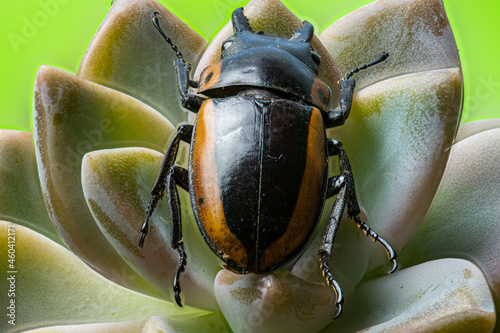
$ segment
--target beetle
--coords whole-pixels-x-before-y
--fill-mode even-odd
[[[179,252],[179,262],[173,282],[174,299],[182,307],[179,278],[187,263],[183,240],[178,186],[188,192],[198,228],[211,249],[225,264],[225,268],[240,274],[252,273],[261,274],[273,272],[293,260],[305,249],[317,227],[326,199],[337,195],[327,223],[322,244],[318,253],[321,270],[328,284],[332,286],[336,295],[335,319],[341,315],[344,301],[341,288],[334,278],[328,266],[336,233],[345,207],[348,215],[365,233],[384,247],[392,264],[391,273],[397,270],[397,254],[391,245],[371,229],[361,218],[349,159],[339,140],[326,137],[326,129],[343,125],[350,113],[355,85],[353,74],[384,61],[389,55],[385,52],[372,62],[353,69],[338,81],[340,92],[340,109],[328,111],[332,90],[317,76],[321,59],[311,45],[314,29],[307,20],[289,39],[269,36],[254,32],[243,12],[243,8],[237,8],[232,15],[233,35],[222,43],[220,61],[205,68],[197,82],[190,79],[191,65],[184,60],[181,52],[160,27],[156,11],[152,16],[153,24],[179,58],[174,61],[179,97],[183,107],[197,114],[195,125],[180,125],[168,146],[156,181],[151,192],[151,198],[141,230],[139,247],[143,247],[151,215],[166,190],[171,224],[171,246]],[[188,170],[174,165],[181,140],[190,144]],[[333,156],[339,156],[340,174],[328,177],[329,158]]]

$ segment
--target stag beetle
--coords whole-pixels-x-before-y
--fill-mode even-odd
[[[328,111],[332,90],[317,76],[321,59],[311,45],[314,29],[307,20],[289,39],[273,37],[254,32],[243,12],[243,8],[238,8],[232,14],[233,36],[222,43],[220,61],[204,69],[198,81],[189,80],[191,65],[184,60],[181,52],[160,27],[156,12],[152,14],[153,25],[177,54],[178,60],[174,60],[179,96],[183,107],[197,114],[196,124],[179,126],[166,151],[141,230],[139,246],[143,247],[151,214],[166,190],[171,224],[171,246],[179,252],[179,261],[173,284],[175,300],[181,307],[179,275],[184,271],[187,260],[183,242],[180,204],[177,186],[189,192],[192,208],[199,229],[210,248],[225,264],[226,268],[234,272],[263,274],[275,271],[297,257],[307,246],[318,224],[326,199],[337,195],[328,221],[319,255],[320,266],[327,283],[332,286],[336,294],[335,319],[342,313],[343,295],[328,266],[328,260],[332,253],[334,239],[345,207],[349,216],[365,233],[384,247],[392,264],[391,274],[397,269],[397,254],[387,241],[378,235],[361,219],[349,160],[339,140],[326,137],[325,129],[343,125],[350,112],[355,84],[352,74],[384,61],[389,55],[385,52],[373,61],[352,70],[339,80],[340,94],[340,110]],[[190,144],[188,170],[174,165],[181,140]],[[339,156],[340,174],[329,178],[328,172],[329,158],[333,156]]]

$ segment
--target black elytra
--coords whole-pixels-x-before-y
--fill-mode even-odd
[[[318,253],[321,270],[328,284],[332,286],[336,296],[335,319],[342,313],[344,298],[340,287],[334,278],[328,264],[337,230],[345,208],[348,214],[365,234],[384,247],[392,264],[391,273],[397,270],[397,254],[387,241],[378,235],[361,219],[349,160],[340,142],[326,137],[326,129],[343,125],[350,113],[355,83],[351,76],[359,71],[384,61],[389,55],[385,52],[372,62],[353,69],[339,80],[340,106],[338,110],[328,111],[331,94],[330,88],[317,77],[321,59],[311,45],[314,29],[307,20],[289,39],[273,37],[254,32],[243,12],[243,8],[237,8],[232,15],[234,35],[222,43],[220,61],[204,69],[198,81],[192,81],[189,76],[191,68],[170,38],[160,28],[157,11],[151,15],[154,26],[176,53],[178,60],[174,60],[179,96],[184,108],[197,114],[195,125],[180,125],[166,151],[141,230],[139,246],[143,247],[151,214],[166,191],[171,222],[171,246],[179,251],[179,262],[175,276],[173,289],[176,302],[180,307],[180,273],[184,271],[187,261],[183,240],[178,186],[189,192],[193,212],[200,231],[210,248],[225,264],[225,268],[237,273],[252,273],[261,274],[273,272],[296,258],[308,245],[318,224],[326,198],[337,196],[329,216],[322,244]],[[174,165],[181,140],[190,145],[188,170]],[[329,178],[328,165],[331,156],[339,156],[340,174]]]

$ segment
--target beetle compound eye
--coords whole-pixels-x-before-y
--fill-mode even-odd
[[[222,46],[222,50],[226,50],[233,45],[233,41],[227,41],[223,43]]]
[[[321,57],[317,52],[313,51],[311,51],[311,56],[315,64],[319,66],[320,65]]]

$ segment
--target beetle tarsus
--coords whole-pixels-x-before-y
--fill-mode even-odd
[[[153,195],[152,199],[151,199],[149,204],[148,207],[145,220],[141,228],[141,232],[139,244],[138,247],[143,248],[146,236],[148,234],[149,224],[149,220],[161,196],[157,195]]]
[[[141,229],[141,232],[139,244],[138,246],[141,248],[143,248],[144,244],[144,241],[147,234],[147,227],[145,231],[144,232],[144,227],[142,231]]]
[[[179,253],[179,262],[175,275],[173,285],[174,297],[177,304],[181,307],[183,307],[182,302],[180,296],[181,289],[180,284],[180,273],[185,271],[185,267],[187,263],[187,256],[185,252],[183,243],[181,240],[177,245],[177,249]]]
[[[336,309],[333,314],[333,319],[337,319],[342,313],[343,309],[344,299],[342,291],[339,285],[332,275],[327,262],[330,255],[325,251],[320,251],[319,256],[320,254],[320,265],[322,273],[326,280],[328,285],[332,286],[333,289],[336,295]]]
[[[148,215],[146,218],[146,219],[141,228],[141,232],[139,244],[138,246],[141,248],[143,248],[146,236],[147,236],[149,227],[149,216],[150,216],[149,212],[150,210],[148,208]]]
[[[356,223],[361,230],[375,242],[379,242],[385,249],[387,253],[389,261],[392,263],[392,268],[388,271],[389,274],[393,273],[398,270],[397,254],[393,247],[386,240],[380,236],[375,232],[363,221],[362,222],[361,218],[357,215],[353,217]]]

